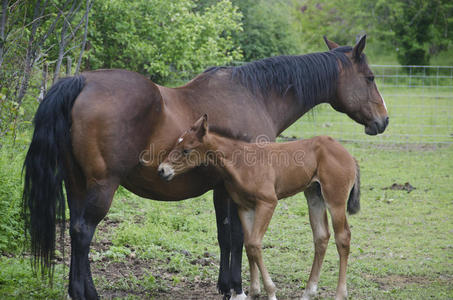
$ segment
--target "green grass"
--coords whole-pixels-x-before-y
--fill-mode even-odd
[[[65,294],[67,293],[65,289],[65,282],[63,279],[63,269],[62,265],[57,266],[54,274],[55,279],[51,288],[46,280],[41,280],[39,276],[34,275],[31,269],[30,261],[28,258],[16,257],[12,257],[0,256],[0,297],[2,300],[13,299],[63,299]],[[66,273],[70,270],[66,268],[64,271]]]
[[[328,134],[338,138],[361,141],[342,143],[358,159],[362,173],[362,210],[356,215],[349,217],[352,234],[351,251],[348,273],[348,289],[352,299],[453,299],[453,144],[427,144],[436,141],[451,142],[453,111],[441,108],[449,105],[450,98],[425,97],[428,91],[384,88],[382,92],[386,98],[391,120],[390,126],[384,135],[375,137],[364,136],[363,127],[327,107],[320,107],[313,115],[308,114],[286,131],[284,136],[308,137],[315,134]],[[218,299],[215,289],[219,260],[212,192],[196,198],[179,202],[160,202],[143,199],[120,189],[115,196],[108,218],[102,222],[95,236],[90,254],[96,286],[104,298],[138,299],[163,297],[181,299],[198,290],[210,292],[208,298]],[[2,207],[0,225],[7,229],[6,233],[0,233],[0,246],[3,242],[0,260],[0,299],[61,299],[66,292],[68,268],[57,267],[54,285],[50,287],[32,274],[28,260],[21,257],[22,232],[17,227],[21,187],[19,177],[26,141],[20,140],[15,146],[4,144],[0,151],[0,198]],[[313,254],[313,247],[306,202],[300,194],[280,202],[264,240],[264,257],[270,273],[278,288],[278,296],[282,299],[301,295],[309,275]],[[339,269],[335,243],[331,238],[320,280],[320,298],[333,298]],[[404,184],[406,181],[417,188],[411,192],[385,189],[395,183]],[[243,283],[246,288],[249,277],[246,256],[243,255]],[[394,94],[414,95],[395,98]],[[438,107],[427,107],[434,100]],[[411,127],[412,122],[423,126]],[[419,141],[426,144],[407,144]],[[447,90],[443,95],[452,96]],[[422,137],[412,134],[426,134]]]
[[[353,298],[366,299],[424,299],[431,296],[437,299],[447,299],[453,296],[453,243],[452,194],[453,146],[447,146],[423,151],[415,150],[398,151],[346,143],[347,148],[357,157],[362,169],[362,211],[357,215],[349,218],[352,229],[352,244],[348,275],[349,292]],[[143,200],[131,195],[133,205],[141,210],[137,213],[144,218],[141,222],[124,222],[117,229],[112,243],[118,248],[127,245],[142,258],[168,262],[163,267],[171,274],[192,280],[197,276],[214,282],[217,270],[215,265],[200,268],[191,264],[193,257],[202,256],[204,252],[218,253],[211,192],[201,197],[177,203],[163,203]],[[300,293],[308,277],[313,251],[305,199],[301,194],[282,201],[278,207],[264,241],[264,254],[267,266],[279,288],[279,294],[284,297]],[[332,297],[335,290],[338,260],[335,245],[332,238],[328,249],[320,283],[325,295]],[[395,182],[400,183],[410,182],[416,189],[410,193],[397,190],[384,190]],[[113,204],[114,214],[132,205],[120,199]],[[136,213],[127,212],[120,219],[132,220]],[[247,269],[244,264],[244,282],[248,277]],[[182,254],[182,250],[189,251],[189,256]]]
[[[349,218],[352,229],[352,244],[348,275],[349,292],[352,297],[358,299],[425,299],[431,297],[438,299],[447,299],[453,297],[453,243],[452,194],[453,146],[447,146],[425,150],[412,150],[398,151],[347,143],[347,147],[358,159],[362,172],[362,211],[357,215]],[[204,252],[217,253],[216,233],[212,203],[212,192],[203,196],[183,202],[167,203],[148,201],[131,195],[127,201],[118,199],[114,203],[111,216],[125,221],[115,231],[112,244],[118,249],[124,247],[136,253],[139,258],[160,262],[165,271],[183,280],[216,280],[217,264],[202,267],[191,263],[194,258],[202,257]],[[300,293],[308,278],[313,252],[305,199],[302,194],[281,201],[264,240],[264,254],[266,263],[279,289],[279,295],[283,298]],[[336,287],[338,259],[335,246],[332,238],[327,253],[320,283],[324,296],[332,297]],[[400,183],[410,182],[416,189],[410,193],[397,190],[384,190],[395,182]],[[244,263],[244,284],[248,278],[248,271]],[[173,280],[167,279],[159,284],[171,285]],[[134,221],[137,215],[142,218],[140,222]]]

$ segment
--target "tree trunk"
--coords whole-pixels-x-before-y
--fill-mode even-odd
[[[38,98],[38,102],[41,102],[44,98],[45,95],[47,91],[47,84],[48,68],[48,64],[46,61],[43,65],[42,77],[42,81],[40,89],[40,93]]]
[[[70,10],[67,15],[63,20],[63,22],[59,44],[59,52],[54,74],[53,79],[53,83],[56,81],[59,76],[62,62],[64,57],[65,51],[66,45],[67,47],[68,40],[71,36],[75,35],[75,33],[78,29],[79,25],[74,29],[74,33],[70,33],[67,35],[67,31],[68,27],[80,8],[80,6],[81,2],[77,1],[73,1],[73,3]],[[76,7],[77,2],[80,4]]]
[[[45,3],[41,10],[41,0],[38,0],[35,5],[33,17],[33,23],[28,43],[26,56],[25,61],[25,66],[23,78],[20,85],[18,94],[17,99],[17,103],[21,104],[22,101],[28,89],[30,77],[31,76],[32,66],[34,62],[34,57],[36,53],[36,49],[34,47],[34,43],[36,32],[41,22],[41,16],[44,11]]]
[[[85,21],[85,25],[83,38],[81,48],[79,55],[77,64],[75,72],[75,74],[78,74],[80,69],[81,64],[84,51],[86,46],[87,36],[88,27],[89,21],[89,13],[93,2],[91,0],[87,0],[86,3]]]
[[[3,60],[5,40],[6,39],[5,30],[7,17],[8,7],[8,0],[3,0],[2,5],[2,11],[0,29],[0,67],[2,66]]]

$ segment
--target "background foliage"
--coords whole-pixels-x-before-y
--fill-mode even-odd
[[[242,30],[240,19],[242,15],[230,1],[217,1],[202,11],[194,11],[195,3],[191,0],[174,1],[160,0],[141,0],[137,1],[115,0],[113,1],[99,1],[94,4],[95,13],[90,24],[89,39],[92,46],[88,54],[87,64],[93,69],[102,68],[124,68],[131,69],[150,76],[152,80],[159,82],[187,78],[195,73],[201,72],[206,66],[220,64],[227,64],[234,60],[238,60],[242,58],[240,50],[234,43],[231,37],[232,33]]]

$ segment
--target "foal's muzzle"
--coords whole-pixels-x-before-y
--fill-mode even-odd
[[[368,123],[365,127],[365,133],[369,135],[374,135],[379,134],[384,132],[389,123],[389,118],[388,116],[378,120],[376,120]]]
[[[160,177],[167,181],[168,181],[172,180],[175,174],[173,167],[167,163],[161,163],[158,168],[158,173]]]

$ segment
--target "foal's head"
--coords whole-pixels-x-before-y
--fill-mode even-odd
[[[365,47],[366,41],[366,35],[364,35],[354,47],[342,47],[324,37],[326,43],[330,51],[339,51],[344,53],[351,61],[351,67],[340,66],[340,72],[338,82],[336,99],[331,104],[335,110],[345,113],[355,121],[365,126],[365,132],[370,135],[374,135],[383,132],[387,126],[389,121],[387,110],[384,100],[379,92],[375,82],[373,73],[368,66],[365,54],[362,53]]]
[[[159,165],[158,170],[159,175],[164,179],[169,181],[176,175],[184,173],[195,167],[206,164],[209,158],[209,150],[205,143],[207,134],[209,130],[207,120],[207,115],[205,114],[192,125],[190,129],[186,131],[178,138],[176,143],[164,161]]]

